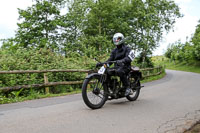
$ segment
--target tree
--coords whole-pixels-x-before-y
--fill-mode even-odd
[[[61,35],[60,31],[58,30],[63,26],[59,24],[61,20],[60,13],[61,4],[64,0],[33,0],[36,2],[32,6],[27,8],[26,10],[18,9],[19,13],[19,17],[20,23],[18,23],[18,28],[16,34],[16,42],[22,47],[26,48],[28,47],[41,48],[45,47],[50,48],[54,50],[59,48],[59,39]]]
[[[86,22],[84,32],[86,36],[95,36],[100,35],[107,36],[108,39],[111,39],[112,35],[117,32],[121,32],[126,36],[132,36],[132,41],[131,46],[141,52],[143,57],[143,61],[145,61],[145,57],[152,54],[153,50],[158,47],[159,43],[162,38],[163,31],[169,31],[173,26],[175,22],[176,18],[182,17],[180,13],[179,8],[173,1],[161,0],[113,0],[109,1],[105,0],[97,0],[90,3],[90,9],[88,13]]]
[[[143,58],[143,62],[145,62],[146,58],[146,57],[151,55],[153,50],[154,50],[158,47],[164,31],[169,31],[172,27],[175,22],[175,19],[181,17],[181,15],[178,7],[173,1],[159,0],[148,0],[144,1],[138,0],[133,0],[131,6],[130,11],[128,12],[137,13],[132,18],[129,14],[129,22],[131,26],[129,35],[131,33],[132,33],[133,39],[133,43],[136,47],[138,45],[139,52],[140,51],[142,51]]]
[[[15,45],[15,39],[13,38],[9,38],[7,39],[1,39],[0,41],[2,44],[1,49],[8,49],[12,51],[16,50],[17,49],[17,45]]]
[[[129,45],[134,49],[141,53],[144,63],[148,55],[151,55],[153,50],[158,47],[158,45],[162,37],[163,32],[170,30],[175,22],[176,18],[181,17],[178,6],[173,1],[167,0],[95,0],[66,0],[68,5],[66,8],[67,13],[63,15],[60,14],[60,9],[66,6],[61,6],[65,0],[34,0],[35,4],[26,10],[19,10],[21,23],[18,24],[19,27],[16,34],[16,41],[19,46],[40,48],[47,47],[54,50],[58,49],[62,49],[62,53],[69,56],[69,53],[76,53],[82,55],[86,55],[87,52],[83,51],[91,47],[92,51],[99,51],[89,53],[91,54],[95,53],[102,54],[109,53],[113,46],[111,44],[112,37],[116,32],[120,32],[127,36],[131,36],[132,38]]]
[[[184,56],[184,60],[188,63],[192,60],[196,59],[195,58],[195,55],[194,50],[195,52],[194,47],[195,46],[192,46],[190,42],[186,42],[184,45],[183,50],[182,49]]]
[[[200,25],[199,23],[196,28],[195,32],[191,40],[194,45],[194,49],[195,57],[197,60],[200,60]],[[199,22],[200,23],[200,19]]]
[[[75,53],[79,52],[83,50],[82,47],[82,43],[80,43],[81,38],[85,37],[84,36],[83,33],[82,29],[83,30],[85,18],[85,15],[87,11],[87,0],[72,0],[68,2],[68,4],[67,8],[68,12],[64,15],[62,17],[62,22],[65,27],[63,30],[62,39],[63,37],[63,42],[62,47],[63,45],[63,50],[66,56],[71,56],[71,53],[75,52]]]

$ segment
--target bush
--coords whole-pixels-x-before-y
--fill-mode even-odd
[[[59,54],[57,54],[53,52],[49,49],[39,49],[41,50],[33,49],[29,49],[21,48],[14,51],[10,50],[2,49],[0,51],[0,69],[1,71],[22,70],[42,70],[63,69],[93,69],[96,63],[95,61],[86,57],[74,57],[66,58],[63,56]],[[43,73],[34,73],[32,74],[1,74],[0,77],[0,87],[4,87],[29,84],[39,84],[44,83]],[[85,76],[85,73],[67,73],[60,72],[56,73],[50,73],[46,74],[48,75],[49,82],[70,81],[77,81],[81,79],[83,80]],[[51,87],[51,92],[56,93],[65,92],[69,91],[69,87],[65,86],[65,90],[63,86],[58,86],[56,87]],[[31,95],[30,90],[24,90],[19,94],[25,96]],[[41,93],[45,92],[40,88],[40,89],[34,88],[32,90]],[[6,96],[7,96],[11,97],[12,96],[7,94]],[[70,92],[74,89],[70,88]]]

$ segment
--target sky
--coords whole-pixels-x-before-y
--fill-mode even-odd
[[[200,0],[175,0],[175,1],[181,9],[181,13],[184,14],[184,17],[177,19],[176,24],[175,22],[174,33],[172,30],[167,34],[165,33],[159,47],[153,52],[153,55],[160,55],[164,53],[166,51],[168,44],[173,43],[179,40],[180,40],[184,43],[185,42],[187,37],[190,39],[193,33],[194,33],[199,19],[200,21]],[[17,8],[24,9],[28,8],[27,7],[32,5],[32,0],[0,0],[0,39],[11,38],[9,37],[14,37],[17,27],[18,17],[19,17]]]
[[[14,37],[15,33],[15,31],[17,28],[17,24],[19,15],[18,12],[17,8],[24,9],[28,8],[27,7],[32,5],[32,0],[0,0],[0,39],[8,38],[13,37]]]

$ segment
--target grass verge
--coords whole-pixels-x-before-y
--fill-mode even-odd
[[[33,94],[26,97],[20,97],[22,96],[12,98],[8,98],[0,96],[0,104],[4,104],[13,103],[26,101],[31,100],[37,99],[48,98],[53,97],[64,96],[68,95],[81,93],[81,90],[80,89],[72,92],[63,93],[55,94],[48,93],[50,94]]]
[[[193,65],[189,64],[191,65],[184,63],[177,63],[179,64],[168,63],[166,66],[167,69],[176,70],[184,71],[191,72],[200,73],[200,66],[196,65]]]
[[[163,56],[154,56],[156,57],[152,57],[152,59],[155,65],[160,66],[165,66],[167,70],[168,69],[175,70],[184,71],[198,73],[200,73],[200,61],[196,61],[192,60],[189,62],[181,61],[183,62],[177,61],[171,61],[165,57]]]

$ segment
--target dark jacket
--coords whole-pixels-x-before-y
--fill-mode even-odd
[[[131,48],[130,48],[127,46],[123,44],[122,44],[121,48],[116,48],[112,50],[110,57],[107,61],[114,61],[121,60],[124,64],[126,67],[131,67],[131,61],[132,61],[129,57],[128,55],[130,54]],[[118,66],[117,64],[116,66]]]

